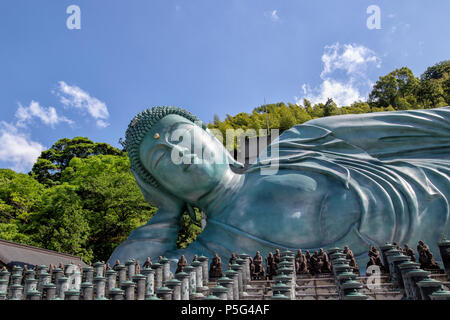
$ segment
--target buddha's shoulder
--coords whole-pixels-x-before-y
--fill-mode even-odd
[[[246,187],[260,189],[272,189],[276,190],[293,189],[300,191],[316,192],[332,182],[321,174],[312,172],[306,172],[294,170],[280,170],[275,174],[267,175],[263,175],[259,172],[255,172],[249,175],[247,180]]]

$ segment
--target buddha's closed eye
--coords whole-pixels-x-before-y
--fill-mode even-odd
[[[150,162],[153,169],[156,169],[162,158],[165,156],[166,152],[161,146],[154,151],[153,152],[151,158],[151,162]]]

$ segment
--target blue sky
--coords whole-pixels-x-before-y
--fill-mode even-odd
[[[331,96],[341,105],[367,96],[371,86],[379,77],[399,67],[408,66],[418,77],[428,66],[450,58],[449,23],[450,2],[446,0],[400,0],[394,1],[372,0],[320,0],[316,1],[296,0],[80,0],[1,0],[0,8],[0,167],[27,172],[38,155],[62,137],[86,136],[97,142],[108,142],[116,147],[132,117],[145,108],[157,105],[172,105],[184,107],[205,121],[211,121],[215,113],[222,119],[229,113],[248,112],[264,102],[301,102],[304,96],[318,102]],[[68,30],[66,8],[71,5],[78,5],[81,11],[81,30]],[[368,30],[366,22],[370,15],[366,11],[370,5],[379,5],[381,16],[381,29]]]

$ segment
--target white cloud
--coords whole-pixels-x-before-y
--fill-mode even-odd
[[[18,120],[17,125],[22,127],[31,122],[33,118],[37,118],[41,120],[44,124],[52,126],[61,122],[65,122],[72,125],[73,121],[63,116],[58,115],[55,108],[51,107],[45,108],[46,107],[41,107],[39,103],[34,101],[31,101],[30,105],[27,107],[22,106],[19,102],[19,107],[16,112],[15,116]]]
[[[371,50],[361,45],[353,44],[346,44],[342,45],[336,43],[329,46],[325,46],[323,56],[322,54],[323,69],[320,76],[323,82],[318,87],[312,88],[307,84],[302,85],[303,97],[295,97],[297,104],[301,104],[304,98],[310,100],[312,104],[321,103],[325,103],[328,98],[332,98],[338,106],[349,105],[357,101],[364,100],[366,92],[363,94],[361,90],[368,91],[372,84],[367,76],[367,71],[369,67],[381,68],[381,59]]]
[[[271,10],[273,11],[268,11],[264,13],[264,16],[270,18],[270,20],[274,22],[278,22],[280,19],[280,17],[278,15],[278,11],[276,10]]]
[[[99,127],[106,127],[108,124],[106,120],[109,118],[109,114],[108,109],[105,103],[94,97],[90,96],[87,92],[76,86],[71,86],[64,82],[65,81],[61,81],[57,84],[59,85],[57,94],[60,98],[61,103],[67,107],[74,107],[81,110],[86,112],[95,119],[97,120],[96,122]]]
[[[347,44],[341,45],[337,43],[330,46],[325,46],[325,51],[322,57],[322,62],[325,64],[321,76],[323,78],[337,70],[344,70],[348,75],[359,74],[363,74],[367,69],[368,65],[375,64],[378,69],[381,65],[381,60],[373,51],[361,45],[351,44]]]
[[[41,153],[45,148],[40,143],[33,141],[25,134],[19,131],[14,125],[1,121],[0,124],[0,160],[10,164],[10,168],[16,171],[24,172],[25,170],[29,170]]]

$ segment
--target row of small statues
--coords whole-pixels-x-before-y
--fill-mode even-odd
[[[296,274],[308,274],[315,275],[332,272],[332,268],[330,260],[327,253],[321,248],[312,254],[307,249],[304,254],[301,249],[298,250],[295,259]],[[250,276],[254,280],[270,280],[278,274],[279,264],[281,260],[280,250],[276,249],[274,255],[271,251],[265,259],[266,269],[263,265],[263,258],[258,250],[255,256],[249,259]],[[431,251],[428,246],[422,241],[418,241],[417,250],[419,257],[418,261],[422,269],[440,269],[439,265],[435,260]],[[223,276],[223,271],[222,260],[216,252],[210,264],[209,278],[219,278]],[[386,271],[380,253],[376,247],[372,246],[368,252],[369,260],[366,267],[373,265],[379,266],[382,271]],[[359,274],[359,268],[352,251],[349,246],[345,246],[343,251],[354,273]],[[413,262],[417,261],[414,250],[406,243],[403,248],[395,242],[393,244],[397,250],[410,257]],[[178,261],[176,273],[181,272],[187,265],[187,261],[183,254]],[[118,259],[113,267],[108,264],[104,264],[104,271],[111,269],[116,270],[116,267],[120,265],[120,261]],[[64,270],[64,266],[61,262],[57,267],[51,264],[48,266],[50,275],[54,269],[59,268]],[[152,267],[152,262],[149,256],[141,267],[146,268]],[[238,258],[236,253],[232,253],[228,266],[235,263]],[[133,259],[135,263],[136,274],[140,273],[141,268],[139,261]],[[198,260],[198,256],[194,255],[193,261]],[[24,271],[28,270],[27,265],[24,265]],[[164,257],[160,256],[158,262]],[[82,269],[81,265],[77,264],[80,269]],[[36,265],[36,270],[40,266]]]

